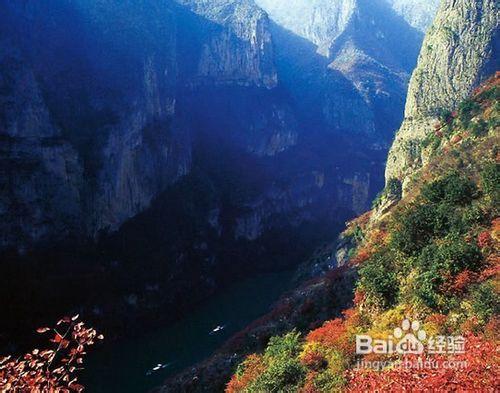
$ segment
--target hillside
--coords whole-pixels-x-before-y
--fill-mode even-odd
[[[271,338],[265,352],[248,356],[227,385],[226,392],[295,391],[310,392],[411,389],[417,384],[422,391],[437,389],[450,390],[457,388],[476,391],[497,390],[500,372],[497,350],[500,306],[498,300],[500,221],[498,210],[500,194],[500,166],[498,153],[500,110],[500,72],[437,124],[434,131],[422,144],[430,158],[417,178],[413,178],[404,197],[398,182],[391,182],[375,204],[374,210],[351,222],[343,236],[353,239],[356,245],[352,250],[349,265],[359,271],[355,286],[354,306],[344,311],[342,317],[327,322],[303,336],[296,330]],[[428,368],[398,368],[396,363],[379,371],[354,367],[371,362],[417,361],[415,353],[372,354],[356,355],[356,335],[368,335],[375,339],[386,339],[393,331],[396,338],[405,331],[410,329],[409,320],[412,329],[427,332],[418,334],[418,341],[427,348],[421,357],[435,366]],[[466,345],[463,351],[443,351],[433,354],[429,349],[436,337],[462,337]],[[465,365],[465,369],[445,367],[450,360]]]

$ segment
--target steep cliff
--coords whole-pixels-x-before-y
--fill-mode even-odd
[[[70,143],[63,139],[61,130],[52,122],[39,85],[32,70],[27,66],[21,54],[13,47],[10,41],[0,40],[0,67],[2,71],[0,79],[0,214],[2,218],[0,226],[0,248],[15,244],[21,245],[29,243],[32,238],[49,239],[54,231],[67,236],[70,229],[79,230],[79,218],[81,211],[80,191],[83,180],[82,172],[77,153]]]
[[[434,132],[434,126],[440,118],[446,117],[446,111],[453,111],[465,97],[498,67],[499,23],[497,3],[491,0],[478,1],[466,0],[444,1],[433,24],[430,28],[425,39],[416,69],[411,79],[405,111],[405,119],[397,135],[389,155],[386,171],[386,179],[397,178],[407,184],[408,177],[416,172],[426,160],[426,150],[422,143],[425,138]]]
[[[333,127],[338,126],[339,119],[345,114],[351,119],[361,119],[365,126],[356,124],[352,127],[362,131],[371,128],[372,132],[364,132],[366,137],[371,135],[380,145],[391,140],[393,131],[399,126],[404,105],[408,81],[415,64],[422,38],[422,33],[414,28],[384,0],[327,1],[323,0],[305,1],[301,0],[287,1],[277,1],[259,0],[258,4],[268,11],[270,15],[277,24],[315,45],[319,56],[317,68],[330,70],[329,74],[323,71],[318,78],[322,75],[320,85],[326,86],[330,93],[323,101],[324,113],[315,114],[317,118],[324,117],[327,124]],[[342,94],[335,95],[335,86],[342,86],[347,83],[355,91],[347,93],[344,88]],[[432,8],[421,12],[429,17],[433,16]],[[349,122],[340,125],[350,132]],[[286,47],[289,52],[292,45],[280,45],[278,39],[278,46]],[[292,80],[301,80],[300,71]],[[311,66],[306,65],[302,71],[304,75]],[[285,53],[284,57],[293,57],[293,48],[291,53]],[[352,107],[356,107],[357,113],[349,113]],[[294,63],[300,66],[301,60],[294,59]],[[308,83],[312,79],[308,74]]]
[[[131,2],[20,2],[8,1],[3,3],[2,53],[3,99],[5,103],[2,151],[11,158],[5,160],[6,183],[12,191],[2,194],[2,244],[21,248],[40,242],[59,240],[71,235],[93,236],[100,231],[116,230],[126,220],[148,207],[152,199],[178,178],[188,173],[191,163],[193,131],[186,116],[190,102],[186,98],[186,89],[198,98],[215,92],[196,90],[200,85],[244,86],[271,89],[276,86],[276,71],[273,64],[273,52],[266,14],[248,2],[222,2],[208,6],[185,1],[197,14],[171,1],[149,7]],[[263,116],[250,112],[249,126],[240,130],[240,138],[245,147],[260,154],[275,154],[296,142],[293,116],[282,102],[265,97],[272,104]],[[262,124],[251,138],[247,135],[252,123]],[[50,182],[51,186],[36,186],[35,182]],[[18,219],[24,208],[26,213],[24,220]]]

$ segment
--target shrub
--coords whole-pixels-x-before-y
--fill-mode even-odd
[[[468,243],[458,236],[446,240],[439,246],[432,244],[423,249],[417,260],[418,267],[422,270],[434,270],[442,274],[455,275],[464,270],[477,271],[481,265],[482,255],[477,245]]]
[[[343,349],[344,336],[347,332],[347,330],[343,320],[339,318],[332,320],[327,322],[321,327],[310,332],[307,337],[307,342],[312,343],[319,343],[323,345],[337,349]]]
[[[389,367],[380,372],[373,370],[355,370],[349,374],[348,386],[351,392],[369,392],[373,391],[384,392],[402,391],[445,392],[453,391],[472,392],[496,391],[498,386],[498,377],[499,369],[497,353],[498,353],[497,344],[494,340],[488,341],[481,337],[466,335],[467,345],[465,353],[456,355],[450,359],[456,362],[463,362],[467,364],[466,370],[460,367],[449,368],[444,361],[448,359],[446,355],[405,355],[401,361],[409,360],[412,364],[419,358],[425,365],[425,361],[434,360],[435,367]]]
[[[463,125],[466,127],[469,125],[471,119],[478,113],[481,108],[479,104],[473,100],[469,99],[464,101],[459,105],[458,112],[458,116]]]
[[[443,283],[443,277],[436,268],[431,270],[420,272],[416,282],[415,293],[416,297],[422,301],[427,307],[437,309],[440,302],[440,295],[438,291],[440,287]]]
[[[488,322],[492,316],[499,314],[500,310],[500,306],[498,296],[495,290],[494,285],[490,282],[486,282],[476,286],[472,291],[471,295],[472,299],[472,306],[474,313],[481,322],[484,323]]]
[[[396,198],[401,198],[402,190],[402,186],[401,181],[396,178],[390,178],[387,183],[386,190],[386,194],[391,197]]]
[[[500,164],[494,163],[488,163],[484,168],[481,173],[482,187],[485,193],[490,196],[494,198],[499,199],[500,187]]]
[[[244,362],[239,365],[237,371],[228,384],[226,388],[226,393],[235,393],[244,391],[248,386],[258,378],[265,369],[265,366],[263,361],[263,357],[259,355],[252,354],[247,357]]]
[[[301,363],[299,359],[299,355],[301,348],[300,334],[294,331],[282,336],[278,336],[272,337],[264,353],[265,371],[249,386],[249,390],[258,392],[285,391],[297,390],[306,374],[306,368]]]
[[[366,293],[368,302],[372,301],[377,305],[385,308],[394,304],[398,296],[399,288],[398,282],[393,262],[389,256],[380,253],[372,256],[372,258],[363,264],[360,269],[360,279],[359,284],[361,289]]]
[[[457,173],[452,173],[427,185],[422,188],[422,195],[428,202],[435,203],[446,202],[455,205],[464,205],[469,203],[476,197],[476,188],[475,184]]]
[[[473,136],[479,137],[484,136],[488,131],[488,124],[485,120],[481,119],[480,120],[472,124],[472,125],[470,129]]]
[[[402,193],[402,186],[401,181],[396,178],[390,178],[387,182],[386,186],[383,191],[378,194],[372,204],[372,208],[376,208],[380,206],[384,198],[397,199],[401,199]]]
[[[342,391],[346,384],[346,381],[342,374],[333,373],[329,370],[326,370],[318,375],[315,379],[314,384],[315,388],[320,392],[337,392]]]
[[[436,210],[435,206],[429,205],[417,205],[407,210],[395,219],[401,224],[394,232],[391,241],[392,246],[397,250],[407,255],[413,255],[419,252],[424,246],[428,244],[434,234],[435,224]]]

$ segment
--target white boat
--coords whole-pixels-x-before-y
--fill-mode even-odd
[[[210,334],[215,334],[220,332],[224,330],[225,328],[225,326],[222,326],[220,325],[218,326],[212,330]]]

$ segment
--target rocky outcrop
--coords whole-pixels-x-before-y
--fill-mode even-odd
[[[424,32],[426,31],[433,21],[436,14],[441,0],[387,0],[394,10],[404,18],[412,26]]]
[[[356,4],[357,0],[334,0],[330,1],[320,0],[256,0],[257,4],[264,8],[278,24],[315,44],[319,53],[328,58],[330,47],[335,40],[345,29],[356,8]]]
[[[315,45],[317,52],[323,59],[318,59],[316,68],[327,68],[332,72],[319,74],[322,86],[342,86],[348,84],[353,91],[342,87],[342,94],[334,95],[336,88],[327,88],[331,93],[325,97],[323,103],[324,113],[316,116],[323,116],[327,124],[334,129],[339,128],[351,133],[355,133],[352,128],[362,132],[364,136],[383,143],[391,141],[394,131],[401,122],[409,77],[415,65],[423,34],[414,28],[384,0],[369,0],[335,1],[317,0],[311,1],[297,0],[291,1],[259,0],[258,3],[268,11],[276,23]],[[432,17],[432,8],[421,12]],[[357,113],[349,112],[350,107],[356,107]],[[342,120],[342,113],[349,117],[348,121]],[[291,53],[285,53],[284,57],[292,57],[294,48]],[[362,124],[352,124],[358,118]],[[300,75],[294,77],[293,81],[300,80]],[[308,74],[309,84],[311,78]],[[290,50],[290,44],[286,48]]]
[[[243,0],[175,0],[179,3],[184,5],[195,13],[223,27],[204,42],[198,66],[197,76],[205,82],[214,78],[221,83],[232,83],[253,84],[271,89],[277,86],[277,76],[274,63],[273,44],[269,28],[269,21],[266,13],[251,1]]]
[[[421,143],[425,137],[434,131],[433,127],[440,113],[446,110],[454,110],[460,101],[466,98],[478,84],[493,73],[498,67],[499,23],[497,2],[493,0],[444,0],[440,8],[438,14],[425,39],[416,69],[411,79],[405,111],[405,119],[398,133],[389,155],[386,171],[386,179],[395,178],[406,181],[409,175],[415,173],[422,165],[425,158]]]

